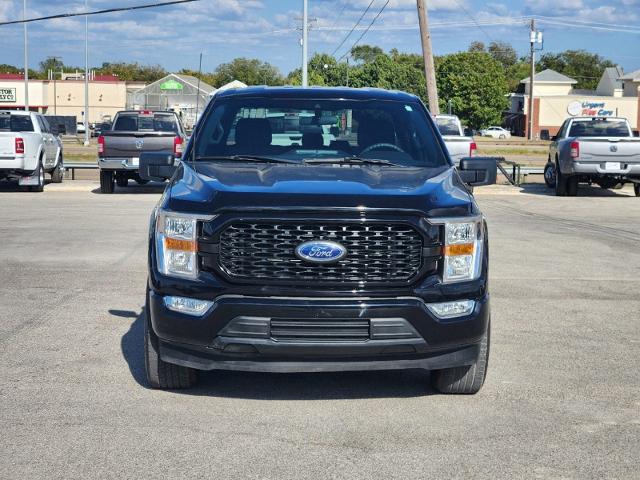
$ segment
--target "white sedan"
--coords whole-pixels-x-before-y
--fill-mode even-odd
[[[79,134],[84,134],[85,132],[85,126],[83,122],[77,122],[76,127],[76,132]]]
[[[511,133],[507,130],[501,127],[497,126],[491,126],[486,129],[480,131],[481,136],[483,136],[501,139],[506,139],[511,137]]]

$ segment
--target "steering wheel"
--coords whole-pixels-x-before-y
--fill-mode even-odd
[[[407,153],[399,147],[393,144],[387,143],[377,143],[365,148],[365,149],[360,152],[360,155],[365,154],[373,150],[379,149],[383,147],[389,147],[393,150],[397,151],[401,153]]]

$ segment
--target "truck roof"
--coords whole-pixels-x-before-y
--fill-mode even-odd
[[[19,115],[29,115],[32,113],[38,113],[36,112],[27,111],[21,110],[0,110],[0,113],[6,114]]]
[[[584,117],[574,117],[569,119],[575,121],[577,121],[575,120],[581,121],[606,120],[628,121],[628,119],[624,117],[605,116],[601,117],[595,116],[588,116]]]
[[[294,86],[281,86],[277,87],[259,86],[253,86],[251,87],[233,89],[229,89],[216,94],[214,98],[241,97],[261,97],[284,98],[331,99],[370,100],[392,100],[408,102],[418,100],[417,96],[405,92],[375,88],[322,87],[311,87],[305,88]]]

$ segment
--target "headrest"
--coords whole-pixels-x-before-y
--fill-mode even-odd
[[[236,145],[241,146],[266,146],[271,144],[272,138],[272,133],[271,126],[268,120],[264,118],[252,118],[250,119],[240,119],[236,125],[235,140]]]

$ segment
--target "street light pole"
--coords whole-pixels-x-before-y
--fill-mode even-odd
[[[303,0],[303,23],[302,30],[303,28],[302,49],[302,87],[308,87],[308,0]]]
[[[84,145],[87,146],[89,145],[90,134],[89,127],[89,86],[88,45],[88,15],[85,15],[85,85],[85,95],[84,118],[84,126],[85,130],[84,141]],[[85,13],[88,12],[88,7],[87,0],[85,0]]]
[[[28,90],[29,84],[28,61],[28,43],[27,26],[27,22],[23,23],[24,39],[24,85],[25,91],[24,110],[29,112],[29,94]],[[23,0],[23,20],[27,20],[27,0]]]

